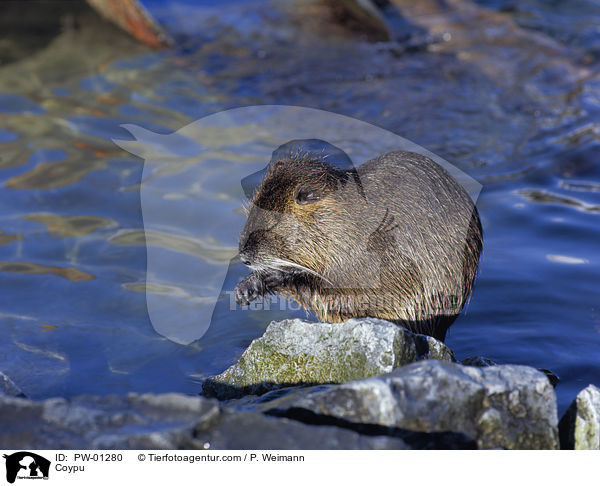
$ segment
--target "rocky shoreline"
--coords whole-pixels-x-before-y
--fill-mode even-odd
[[[552,376],[528,366],[497,365],[484,358],[469,358],[458,364],[451,350],[434,338],[414,334],[391,323],[376,319],[352,319],[342,324],[311,323],[296,319],[272,322],[262,337],[254,340],[235,365],[203,383],[203,397],[178,394],[132,394],[117,396],[82,396],[71,399],[55,398],[38,401],[28,400],[8,376],[0,375],[0,444],[2,448],[80,449],[89,448],[112,449],[495,449],[600,449],[600,390],[592,384],[581,392],[559,422]]]

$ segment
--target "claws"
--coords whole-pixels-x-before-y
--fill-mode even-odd
[[[282,272],[276,271],[260,273],[253,272],[235,287],[234,292],[235,299],[238,304],[243,306],[248,305],[257,298],[271,292],[275,291],[285,283],[286,279],[286,275]]]
[[[257,273],[252,273],[234,288],[236,302],[241,306],[248,305],[262,294],[263,296],[263,286],[260,278]]]

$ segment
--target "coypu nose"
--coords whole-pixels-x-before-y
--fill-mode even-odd
[[[240,260],[243,264],[248,265],[250,264],[250,260],[246,255],[240,254]]]

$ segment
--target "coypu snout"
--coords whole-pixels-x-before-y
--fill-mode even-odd
[[[322,140],[291,141],[276,150],[257,187],[253,190],[246,224],[240,236],[239,248],[241,261],[252,269],[252,273],[235,288],[237,303],[245,305],[260,296],[277,292],[296,300],[306,309],[312,309],[322,321],[338,322],[354,317],[377,317],[395,322],[417,332],[431,335],[443,340],[448,328],[461,311],[471,291],[478,265],[482,244],[482,231],[477,210],[467,193],[443,168],[424,156],[408,152],[393,152],[373,159],[356,168],[344,152]]]

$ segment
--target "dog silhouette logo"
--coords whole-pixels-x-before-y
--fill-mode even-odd
[[[6,469],[6,478],[9,483],[14,483],[17,478],[34,479],[48,479],[49,471],[51,462],[38,454],[26,451],[21,451],[8,455],[4,454]]]
[[[117,146],[144,160],[141,182],[130,187],[139,192],[144,228],[119,228],[109,239],[111,246],[144,246],[146,250],[146,271],[142,281],[122,283],[129,290],[145,293],[149,322],[158,334],[180,345],[187,345],[199,340],[210,330],[222,332],[238,320],[231,312],[255,311],[252,319],[239,315],[245,323],[278,320],[290,316],[307,317],[292,301],[275,291],[242,306],[236,299],[236,285],[250,274],[242,259],[254,255],[239,254],[240,235],[247,221],[245,209],[253,210],[258,217],[248,229],[248,237],[272,244],[285,250],[274,255],[273,266],[299,262],[284,256],[293,243],[302,241],[312,222],[289,211],[278,211],[265,200],[252,199],[271,167],[287,167],[290,159],[305,160],[307,166],[327,171],[325,189],[338,200],[378,200],[377,184],[367,184],[361,178],[357,168],[382,154],[399,151],[416,152],[439,164],[476,200],[481,188],[480,184],[437,155],[393,133],[365,122],[331,112],[296,106],[262,105],[242,107],[211,114],[170,133],[156,133],[143,127],[130,124],[122,125],[124,137],[113,140]],[[375,293],[377,301],[365,296],[365,305],[387,306],[387,297],[377,292],[381,287],[381,275],[394,270],[400,257],[412,281],[419,279],[417,272],[421,266],[408,252],[398,255],[403,230],[400,215],[384,209],[360,228],[360,239],[351,243],[371,257],[367,273],[361,259],[347,259],[351,269],[329,260],[318,268],[327,275],[320,284],[327,294],[337,295],[336,289],[342,289],[345,295]],[[253,298],[258,283],[271,285],[275,282],[254,279],[238,290]],[[316,197],[316,192],[298,192],[305,205]],[[331,229],[323,222],[315,228],[324,239]],[[321,213],[322,222],[328,215]],[[256,312],[266,312],[262,318]],[[271,276],[282,276],[274,271]]]

